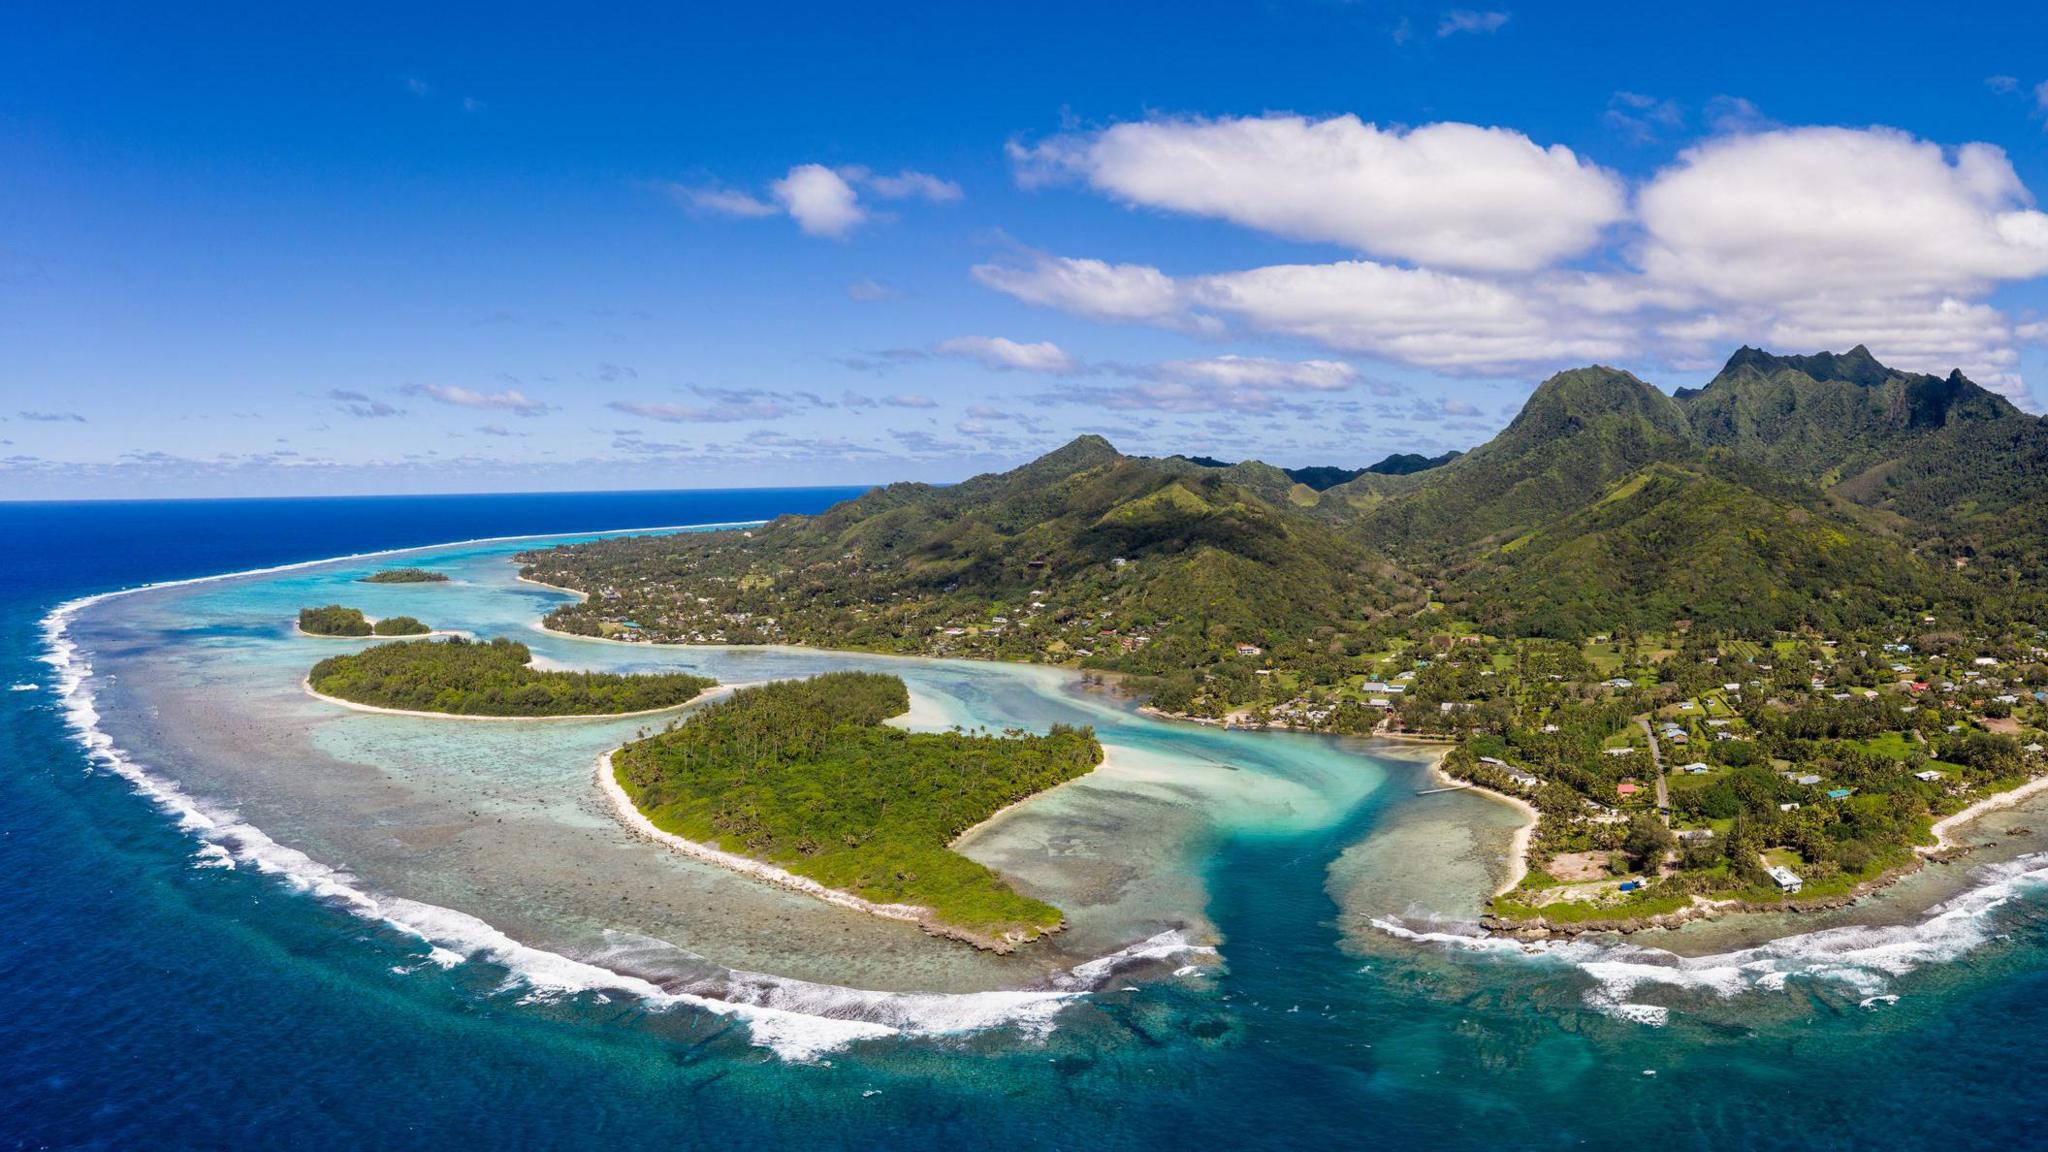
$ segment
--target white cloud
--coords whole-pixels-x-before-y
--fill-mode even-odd
[[[1581,360],[1620,357],[1628,346],[1624,324],[1599,313],[1632,311],[1637,300],[1621,287],[1582,277],[1560,277],[1540,291],[1533,285],[1359,261],[1304,265],[1280,265],[1176,280],[1155,268],[1040,255],[1027,267],[982,266],[975,273],[987,285],[1026,301],[1098,320],[1149,323],[1171,328],[1219,328],[1217,317],[1227,317],[1256,332],[1312,341],[1325,347],[1451,372],[1503,372]]]
[[[1800,300],[1819,294],[1920,295],[1981,290],[1993,281],[2031,277],[2048,271],[2048,215],[2038,212],[2003,151],[1988,144],[1968,144],[1947,155],[1941,147],[1890,129],[1801,128],[1719,138],[1688,150],[1644,187],[1637,201],[1646,239],[1640,263],[1652,279],[1701,289],[1719,297],[1749,301]]]
[[[1684,124],[1685,114],[1676,101],[1629,91],[1616,91],[1611,95],[1603,122],[1632,142],[1642,144],[1653,142],[1666,132],[1678,129]]]
[[[817,164],[804,164],[792,168],[784,178],[771,184],[772,194],[806,234],[842,239],[869,217],[858,201],[858,194],[849,182],[833,169]]]
[[[1701,331],[1753,333],[1795,349],[1866,343],[1887,362],[1936,372],[1958,365],[1980,382],[2020,396],[2010,320],[1981,300],[2000,283],[2048,274],[2048,224],[2002,150],[1981,142],[1950,150],[1891,129],[1795,128],[1722,137],[1688,150],[1650,181],[1638,198],[1644,238],[1638,261],[1650,283],[1700,297],[1694,311],[1713,315]]]
[[[1231,315],[1259,331],[1307,339],[1329,347],[1444,371],[1497,372],[1528,366],[1619,357],[1628,345],[1619,326],[1585,314],[1562,324],[1542,294],[1514,284],[1421,269],[1396,268],[1364,260],[1318,265],[1282,265],[1202,277],[1190,283],[1191,296],[1211,310]]]
[[[842,240],[875,216],[862,201],[860,188],[886,200],[919,199],[935,203],[957,201],[964,195],[958,185],[924,172],[906,169],[894,175],[879,175],[862,166],[831,167],[809,162],[791,167],[784,177],[769,184],[767,197],[718,185],[694,186],[668,182],[658,186],[681,206],[696,212],[753,219],[788,214],[806,234]]]
[[[1742,342],[1800,351],[1868,344],[1888,364],[1934,373],[1958,366],[1979,382],[2023,399],[2015,347],[2028,337],[1987,298],[2002,284],[2048,276],[2048,223],[2002,150],[1982,143],[1947,149],[1892,129],[1772,128],[1742,101],[1710,101],[1708,117],[1734,127],[1688,150],[1642,185],[1629,239],[1589,250],[1564,235],[1489,247],[1484,194],[1464,199],[1451,179],[1445,205],[1419,206],[1423,197],[1386,201],[1411,214],[1411,234],[1386,242],[1377,237],[1384,220],[1346,214],[1359,198],[1318,191],[1359,185],[1376,197],[1387,191],[1358,159],[1362,140],[1403,153],[1428,129],[1395,136],[1348,119],[1145,123],[1044,144],[1023,158],[1024,175],[1075,174],[1127,200],[1222,216],[1306,237],[1339,238],[1418,262],[1419,268],[1370,259],[1269,266],[1177,278],[1147,264],[1044,255],[973,269],[980,282],[1018,299],[1101,321],[1146,324],[1207,334],[1257,333],[1444,372],[1517,375],[1597,360],[1697,365]],[[1651,98],[1619,94],[1617,107],[1669,122],[1677,114]],[[1588,244],[1620,210],[1604,208],[1583,218]],[[1559,264],[1594,250],[1611,268],[1582,272]],[[1610,186],[1613,177],[1572,160],[1570,168]],[[1540,156],[1555,156],[1508,132],[1507,143]],[[1499,220],[1511,223],[1525,205],[1512,205]],[[1326,138],[1337,143],[1319,151],[1304,142]]]
[[[932,409],[938,406],[936,401],[922,394],[902,393],[884,397],[880,402],[886,406],[910,409]]]
[[[1063,375],[1077,372],[1081,366],[1078,360],[1052,342],[1021,343],[1001,337],[963,336],[942,341],[933,348],[940,355],[974,360],[993,370]]]
[[[683,207],[702,212],[744,218],[756,218],[777,215],[782,210],[775,205],[760,199],[747,192],[717,187],[692,187],[676,184],[664,185],[664,190]]]
[[[1123,388],[1086,390],[1065,399],[1120,410],[1146,409],[1175,412],[1270,411],[1296,402],[1301,394],[1346,391],[1359,381],[1359,374],[1350,364],[1328,360],[1294,361],[1232,355],[1172,361],[1151,365],[1117,367],[1116,371],[1141,381]]]
[[[871,278],[864,278],[847,285],[846,292],[849,298],[861,302],[876,302],[900,298],[903,294],[901,290]]]
[[[1508,22],[1511,14],[1504,11],[1482,11],[1455,9],[1444,13],[1439,23],[1438,34],[1440,38],[1462,33],[1495,33]]]
[[[1279,389],[1318,392],[1346,391],[1358,381],[1359,375],[1355,368],[1341,361],[1323,360],[1288,361],[1231,354],[1207,359],[1169,361],[1156,366],[1155,371],[1160,377],[1208,384],[1228,389]]]
[[[783,406],[772,400],[735,396],[713,398],[710,404],[688,405],[666,402],[613,401],[606,406],[618,412],[667,423],[729,423],[780,419],[788,413]]]
[[[963,198],[963,192],[959,185],[927,173],[905,169],[893,176],[874,174],[860,168],[842,169],[842,174],[857,181],[880,197],[887,199],[921,199],[936,203],[957,201]]]
[[[1059,257],[1038,254],[1027,266],[988,264],[976,266],[972,274],[985,285],[1029,303],[1052,307],[1094,319],[1123,322],[1180,323],[1184,316],[1183,303],[1176,283],[1155,267],[1131,264],[1112,264],[1096,259]]]
[[[1287,115],[1216,120],[1162,119],[1116,125],[1097,133],[1056,137],[1031,148],[1011,145],[1020,180],[1028,185],[1070,176],[1129,204],[1218,218],[1293,239],[1339,243],[1366,253],[1447,268],[1495,271],[1528,271],[1589,250],[1627,210],[1622,181],[1558,144],[1546,148],[1513,130],[1444,122],[1407,130],[1381,127],[1344,115],[1318,121]]]
[[[406,394],[427,398],[440,403],[474,409],[507,411],[520,416],[539,416],[550,409],[546,403],[527,397],[516,388],[494,393],[485,393],[458,386],[431,384],[411,384],[402,389]]]

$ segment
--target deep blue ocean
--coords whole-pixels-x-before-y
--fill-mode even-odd
[[[2048,1091],[2040,1083],[2048,1036],[2048,905],[2031,895],[2002,908],[1995,942],[1899,980],[1899,1002],[1877,1009],[1822,984],[1742,997],[1658,1029],[1602,1016],[1525,967],[1393,947],[1365,955],[1341,947],[1323,875],[1333,857],[1375,829],[1375,802],[1314,835],[1250,837],[1219,846],[1210,865],[1211,915],[1227,941],[1216,991],[1104,994],[1088,1019],[1036,1043],[1005,1037],[860,1047],[818,1063],[786,1063],[725,1033],[653,1028],[620,1003],[533,1007],[479,992],[475,976],[392,980],[393,942],[356,919],[247,870],[194,869],[191,840],[115,776],[94,772],[46,691],[5,692],[0,706],[0,1146],[138,1148],[576,1147],[603,1148],[1581,1148],[1648,1149],[2019,1148],[2048,1146]],[[359,552],[492,536],[747,520],[824,508],[848,490],[0,505],[0,682],[48,684],[39,623],[56,603],[95,591]]]

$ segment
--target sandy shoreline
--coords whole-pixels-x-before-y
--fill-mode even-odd
[[[957,940],[1001,954],[1026,941],[985,936],[939,922],[933,909],[925,906],[874,902],[847,891],[833,888],[773,865],[688,839],[656,827],[618,784],[612,762],[615,749],[599,755],[595,775],[615,814],[629,832],[691,858],[822,900],[832,905],[894,921],[913,923],[930,935]],[[949,848],[996,824],[1015,809],[1074,782],[1070,780],[1010,803],[968,828],[949,842]],[[1105,748],[1096,770],[1110,764],[1109,750]],[[1055,926],[1041,934],[1046,936],[1061,929]]]
[[[443,720],[521,722],[613,720],[662,714],[679,710],[729,694],[749,684],[714,685],[686,701],[660,708],[618,713],[534,716],[506,716],[478,715],[386,708],[346,700],[321,693],[314,689],[309,678],[302,680],[301,688],[315,699],[356,711],[378,714]]]
[[[1527,877],[1529,850],[1541,818],[1539,810],[1525,799],[1474,783],[1450,777],[1441,770],[1443,756],[1439,756],[1430,766],[1430,778],[1442,785],[1475,792],[1514,808],[1526,817],[1526,822],[1515,831],[1510,842],[1508,875],[1503,883],[1492,893],[1493,898],[1512,892]]]
[[[638,808],[617,781],[611,760],[616,749],[600,754],[596,762],[596,779],[619,821],[634,835],[705,863],[823,900],[833,905],[895,921],[927,925],[932,915],[931,909],[917,905],[877,903],[762,862],[681,837],[656,827]]]
[[[1921,854],[1928,854],[1945,851],[1956,846],[1949,833],[1989,812],[2013,806],[2048,789],[2048,774],[2033,779],[2013,789],[1987,797],[1933,824],[1931,830],[1935,838],[1935,845],[1916,848]]]
[[[586,601],[590,598],[587,593],[574,589],[551,584],[526,577],[522,574],[515,573],[515,581],[543,588],[576,596],[581,601]]]

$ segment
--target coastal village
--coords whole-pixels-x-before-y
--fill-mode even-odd
[[[1535,640],[1504,642],[1471,636],[1386,657],[1401,670],[1361,688],[1385,700],[1381,734],[1446,741],[1443,773],[1517,801],[1536,817],[1525,874],[1493,903],[1494,926],[1573,930],[1665,922],[1728,906],[1805,908],[1843,903],[1956,848],[1943,834],[1943,821],[1977,804],[1998,804],[2048,783],[2048,634],[2005,640],[1945,631],[1929,617],[1915,636],[1785,637],[1770,644],[1687,636],[1593,637],[1580,646]],[[1292,715],[1316,710],[1306,701],[1288,706]]]
[[[1444,775],[1507,797],[1538,817],[1520,881],[1493,901],[1495,923],[1569,930],[1662,921],[1721,904],[1811,906],[1850,899],[1951,848],[1934,828],[1973,803],[2026,786],[2048,773],[2048,632],[1993,635],[1921,615],[1918,629],[1834,635],[1783,633],[1769,643],[1718,637],[1682,625],[1667,634],[1599,633],[1579,642],[1490,636],[1448,616],[1441,605],[1289,644],[1262,635],[1214,637],[1199,661],[1176,652],[1166,675],[1139,675],[1162,628],[1118,593],[1136,563],[1121,559],[1086,580],[1045,580],[1015,602],[957,604],[896,592],[873,602],[830,606],[836,632],[886,620],[899,649],[935,656],[1021,660],[1069,666],[1145,695],[1152,714],[1221,726],[1384,736],[1442,743]],[[703,643],[801,642],[819,628],[819,604],[762,599],[752,577],[707,572],[686,585],[667,574],[595,587],[591,603],[558,613],[551,623],[618,638]]]

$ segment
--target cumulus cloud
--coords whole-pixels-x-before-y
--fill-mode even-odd
[[[1988,144],[1968,144],[1948,155],[1938,146],[1889,129],[1802,128],[1716,139],[1688,150],[1640,191],[1638,208],[1648,237],[1641,263],[1650,276],[1742,300],[1786,300],[1822,293],[1913,294],[1980,290],[1993,281],[2037,276],[2048,269],[2048,216],[2038,211],[2003,151]]]
[[[1168,327],[1200,327],[1223,316],[1255,332],[1308,340],[1333,349],[1453,372],[1489,372],[1562,360],[1618,357],[1627,346],[1622,324],[1596,315],[1594,305],[1621,312],[1635,306],[1635,294],[1577,277],[1559,278],[1551,289],[1364,261],[1266,267],[1175,280],[1156,268],[1042,256],[1023,268],[977,268],[981,281],[1025,301],[1100,320],[1149,322]],[[1123,285],[1142,285],[1142,293],[1120,290]],[[1130,306],[1135,294],[1143,306]]]
[[[1483,11],[1463,9],[1453,9],[1443,14],[1438,27],[1439,38],[1465,33],[1493,33],[1506,25],[1512,15],[1505,11]]]
[[[881,403],[887,406],[908,409],[932,409],[938,406],[936,401],[925,395],[913,393],[899,393],[882,398]]]
[[[1589,250],[1627,210],[1621,179],[1560,145],[1545,147],[1512,130],[1459,123],[1438,123],[1411,129],[1383,128],[1346,114],[1319,121],[1295,116],[1220,119],[1159,119],[1119,124],[1095,133],[1055,137],[1034,147],[1011,145],[1020,180],[1030,185],[1071,177],[1128,204],[1222,219],[1291,239],[1338,243],[1364,253],[1446,268],[1525,272]]]
[[[1719,327],[1776,333],[1787,347],[1863,342],[1905,365],[1936,370],[1952,365],[2016,391],[2011,324],[1982,300],[1998,283],[2048,274],[2048,224],[2001,148],[1970,143],[1951,151],[1891,129],[1796,128],[1723,137],[1688,150],[1644,187],[1638,198],[1644,237],[1639,263],[1649,281],[1701,296],[1700,312],[1719,318]]]
[[[903,294],[900,290],[874,279],[864,278],[847,285],[846,292],[849,298],[861,302],[876,302],[900,298]]]
[[[1438,205],[1421,194],[1378,201],[1412,213],[1408,235],[1383,240],[1380,220],[1347,214],[1361,195],[1387,195],[1383,175],[1358,159],[1367,143],[1405,153],[1428,129],[1392,135],[1353,120],[1153,121],[1056,139],[1021,156],[1026,179],[1073,175],[1121,199],[1237,220],[1306,239],[1335,240],[1400,260],[1357,259],[1174,276],[1150,265],[1040,254],[974,268],[980,283],[1021,300],[1104,322],[1139,323],[1206,334],[1266,334],[1444,372],[1517,376],[1593,360],[1659,359],[1692,367],[1744,342],[1800,350],[1867,344],[1887,362],[1927,372],[1959,367],[1982,383],[2022,398],[2015,347],[2027,336],[1987,298],[2002,284],[2048,275],[2048,223],[2002,150],[1984,143],[1945,148],[1892,129],[1773,127],[1743,101],[1716,99],[1707,117],[1724,127],[1641,184],[1630,229],[1601,230],[1622,218],[1620,185],[1609,175],[1504,133],[1485,142],[1539,158],[1536,200],[1552,195],[1578,174],[1595,180],[1602,205],[1571,229],[1511,237],[1521,204],[1502,209],[1497,233],[1484,226],[1493,209],[1452,189]],[[1621,92],[1613,109],[1652,127],[1678,120],[1675,107]],[[1592,253],[1606,266],[1597,272],[1567,266]],[[1355,186],[1367,192],[1325,199],[1317,189]],[[1482,180],[1521,195],[1529,181]],[[1287,186],[1267,198],[1260,181],[1269,174]],[[1151,180],[1176,173],[1178,188]]]
[[[842,239],[867,218],[867,212],[858,204],[858,194],[849,182],[837,172],[820,164],[805,164],[792,168],[786,176],[770,185],[773,196],[806,234]]]
[[[671,199],[692,212],[746,218],[788,215],[805,234],[842,240],[874,216],[860,197],[862,188],[878,199],[947,202],[962,199],[960,186],[927,173],[905,170],[893,175],[877,174],[862,166],[830,167],[812,162],[791,167],[784,176],[769,185],[765,196],[716,184],[695,186],[673,183],[658,185]]]
[[[1028,303],[1048,306],[1093,319],[1123,322],[1144,322],[1174,325],[1186,321],[1184,302],[1175,281],[1154,267],[1132,264],[1112,264],[1095,259],[1040,255],[1024,265],[982,264],[971,270],[977,281]]]
[[[1081,369],[1080,361],[1052,342],[1023,343],[1001,337],[963,336],[941,341],[933,349],[939,355],[972,360],[996,371],[1018,371],[1057,375],[1071,374]]]
[[[439,403],[474,409],[506,411],[522,417],[530,417],[542,415],[549,410],[549,404],[527,397],[519,389],[509,389],[494,393],[485,393],[459,386],[432,384],[411,384],[402,389],[406,394],[432,400]]]

